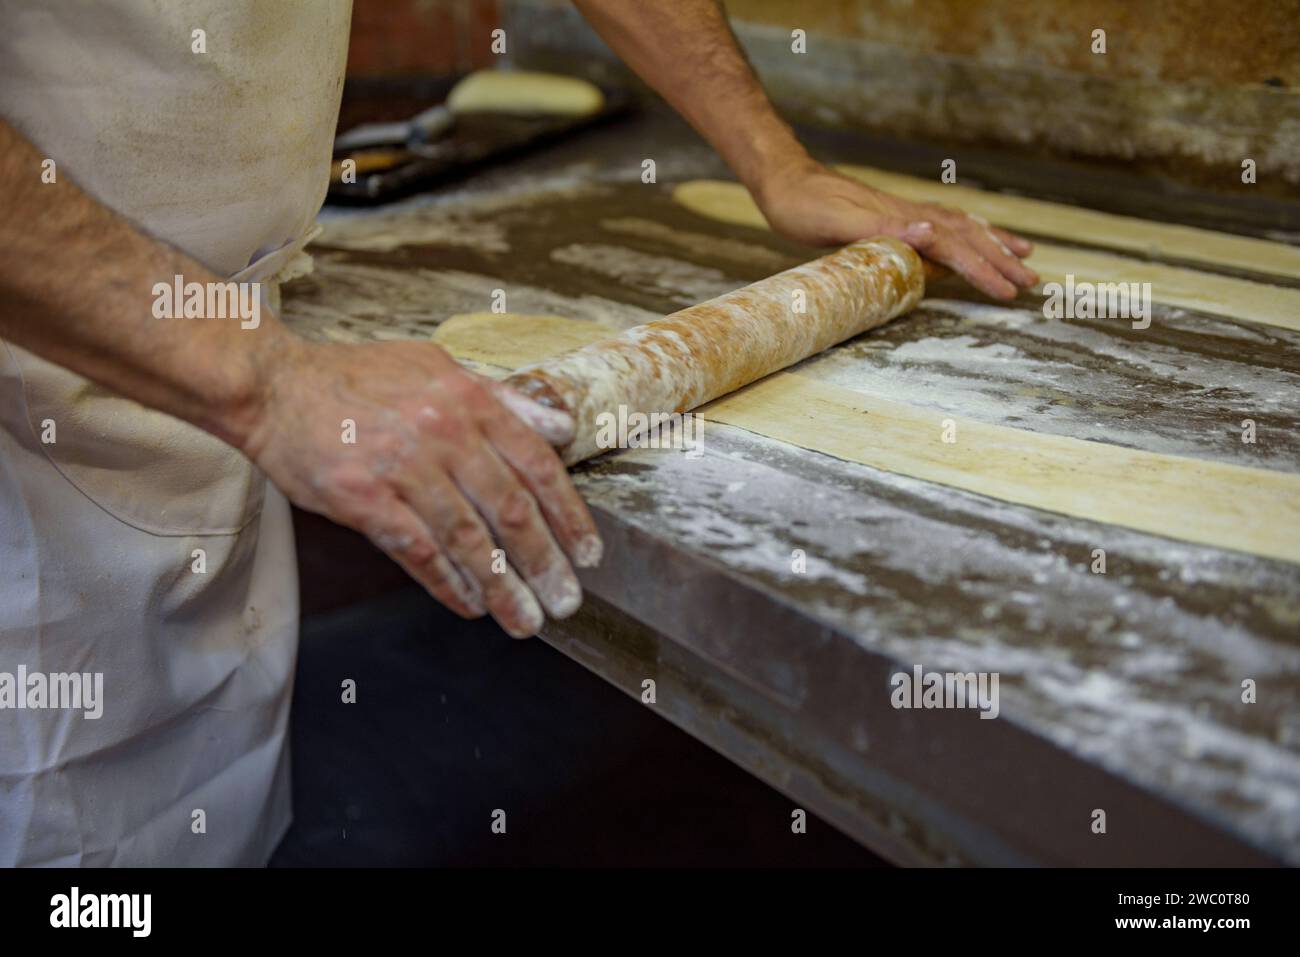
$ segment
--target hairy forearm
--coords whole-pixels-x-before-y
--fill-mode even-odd
[[[42,183],[42,156],[22,135],[0,119],[0,247],[7,251],[0,259],[0,336],[135,400],[191,422],[238,446],[244,441],[276,351],[287,347],[293,338],[274,317],[264,317],[256,329],[241,328],[239,321],[154,318],[154,284],[171,284],[178,274],[187,282],[206,283],[220,278],[191,258],[150,237],[82,191],[59,170],[54,183]]]
[[[748,188],[759,191],[764,179],[779,169],[807,162],[808,156],[790,129],[776,113],[734,39],[721,6],[713,0],[676,0],[664,3],[647,3],[642,0],[576,0],[576,5],[603,38],[637,74],[665,98],[714,147]]]

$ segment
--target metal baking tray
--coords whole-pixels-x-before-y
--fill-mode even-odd
[[[518,115],[495,113],[459,114],[452,129],[432,142],[401,147],[336,151],[326,202],[341,205],[372,205],[385,203],[455,181],[489,165],[598,124],[605,123],[630,111],[633,98],[625,91],[602,87],[606,105],[597,113],[582,117]],[[405,119],[443,101],[459,77],[444,77],[416,80],[350,80],[345,88],[338,130],[345,131],[362,122],[380,122]],[[348,157],[357,161],[356,182],[342,183],[339,163]]]

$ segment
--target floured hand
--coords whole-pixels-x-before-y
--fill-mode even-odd
[[[1032,243],[1010,232],[991,226],[987,221],[942,205],[907,201],[867,186],[811,160],[797,162],[766,175],[753,194],[771,228],[792,239],[813,245],[839,245],[878,235],[892,236],[908,243],[929,259],[947,265],[984,293],[1002,300],[1013,299],[1019,289],[1037,285],[1038,276],[1020,261],[1031,253]]]
[[[466,618],[490,613],[515,638],[536,634],[543,624],[543,609],[557,619],[574,613],[581,603],[581,589],[572,568],[596,565],[603,549],[593,521],[551,446],[571,439],[572,425],[567,416],[536,404],[491,381],[464,370],[438,346],[429,343],[313,344],[296,340],[277,363],[243,449],[294,503],[363,532],[443,603]]]

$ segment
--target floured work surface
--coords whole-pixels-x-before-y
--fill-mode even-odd
[[[1295,502],[1277,501],[1275,522],[1259,521],[1274,492],[1220,484],[1203,507],[1216,516],[1241,507],[1274,544],[1253,553],[1249,534],[1234,548],[1206,544],[1178,526],[1205,524],[1174,471],[1162,525],[1145,525],[1139,508],[1125,526],[1015,503],[992,486],[964,488],[907,475],[907,460],[874,467],[803,446],[822,442],[797,429],[775,437],[707,420],[701,456],[648,448],[605,455],[576,473],[611,545],[605,566],[585,580],[596,599],[552,640],[604,675],[639,695],[643,678],[657,679],[659,711],[879,850],[906,861],[1145,863],[1300,862],[1300,565],[1271,555],[1286,554]],[[549,349],[675,311],[813,256],[763,231],[704,219],[673,203],[671,185],[590,181],[586,168],[559,166],[553,175],[521,175],[512,187],[331,223],[316,248],[317,274],[286,289],[287,319],[305,335],[328,339],[441,338],[493,375]],[[1046,320],[1035,296],[1004,308],[946,283],[915,314],[791,370],[801,383],[903,408],[912,422],[968,424],[1029,432],[1028,445],[1090,442],[1156,456],[1196,477],[1199,462],[1221,476],[1276,475],[1283,489],[1300,476],[1300,332],[1158,304],[1147,330],[1115,319]],[[920,665],[925,672],[998,672],[998,718],[981,721],[976,710],[892,709],[890,675]],[[1141,472],[1085,478],[1151,495]],[[490,313],[493,289],[505,289],[508,317]],[[675,179],[718,175],[704,160]],[[861,442],[871,452],[872,414],[862,414]],[[1106,834],[1092,833],[1097,810],[1106,811]],[[1255,703],[1242,703],[1245,681],[1256,682]],[[1242,442],[1244,420],[1254,422],[1255,442]],[[509,322],[521,323],[517,338],[500,335]],[[971,464],[997,479],[998,463]]]

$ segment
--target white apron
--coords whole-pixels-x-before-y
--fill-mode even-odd
[[[289,508],[283,497],[237,451],[191,426],[123,399],[10,343],[0,341],[0,865],[262,865],[290,824],[287,723],[297,638],[297,580]],[[351,0],[56,0],[0,0],[0,113],[85,191],[224,276],[274,282],[304,268],[302,250],[323,200],[346,57]],[[60,707],[47,687],[44,707],[18,708],[10,691],[40,704],[31,676],[102,674],[102,716],[87,708]],[[56,424],[55,443],[41,442],[48,419]],[[194,53],[195,30],[203,30],[206,53]],[[205,552],[206,571],[195,572],[195,549]]]

